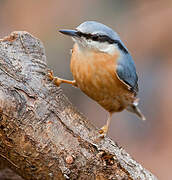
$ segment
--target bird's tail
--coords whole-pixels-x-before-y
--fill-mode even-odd
[[[126,108],[127,110],[133,113],[134,113],[143,120],[146,120],[145,116],[144,116],[138,107],[138,103],[139,99],[136,99],[134,103]]]

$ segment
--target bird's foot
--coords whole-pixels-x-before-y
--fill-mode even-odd
[[[51,79],[51,82],[54,78],[53,71],[52,70],[48,70],[48,74],[47,75],[50,81]]]
[[[60,86],[60,85],[62,82],[60,78],[56,77],[54,77],[53,72],[54,71],[49,70],[48,73],[48,77],[52,82],[53,80],[53,82],[56,86]]]
[[[108,129],[108,127],[109,126],[105,125],[99,130],[100,137],[104,137],[103,138],[106,136]]]
[[[54,77],[53,73],[50,69],[48,73],[48,77],[52,82],[53,80],[53,82],[56,86],[60,86],[62,82],[63,83],[70,84],[76,87],[77,87],[77,84],[75,80],[71,81],[69,80],[63,79],[56,77]]]

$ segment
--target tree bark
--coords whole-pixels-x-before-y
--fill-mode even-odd
[[[38,39],[26,32],[14,32],[0,41],[0,158],[4,159],[10,168],[25,179],[28,180],[44,179],[63,180],[67,179],[74,180],[104,180],[127,179],[156,180],[157,178],[134,160],[131,157],[124,149],[120,147],[110,139],[108,137],[103,139],[99,137],[98,130],[80,113],[73,106],[62,92],[61,88],[56,87],[47,77],[48,68],[47,68],[45,52],[43,45]]]

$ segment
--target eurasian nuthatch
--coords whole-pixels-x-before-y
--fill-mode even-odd
[[[54,77],[52,73],[49,74],[50,79],[54,81],[55,84],[59,86],[62,83],[66,83],[71,84],[81,89],[82,91],[99,104],[106,110],[109,112],[109,117],[108,117],[106,125],[101,128],[100,133],[106,135],[108,130],[112,115],[115,112],[119,112],[125,109],[136,114],[143,120],[145,120],[144,116],[141,112],[138,107],[138,100],[136,96],[138,92],[138,79],[134,62],[128,50],[120,39],[119,35],[110,28],[100,23],[93,21],[87,21],[78,26],[75,30],[60,30],[60,32],[66,35],[71,36],[75,43],[72,50],[71,63],[71,69],[74,79],[73,81],[64,80],[57,77]]]

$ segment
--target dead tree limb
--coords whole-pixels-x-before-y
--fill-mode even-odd
[[[34,179],[45,179],[62,180],[66,179],[89,180],[128,179],[153,180],[158,179],[134,160],[130,156],[124,149],[120,147],[109,138],[100,139],[97,129],[81,114],[74,108],[63,93],[61,89],[54,86],[47,78],[47,69],[46,58],[43,45],[38,39],[26,32],[13,32],[10,36],[6,37],[0,41],[0,157],[7,162],[9,167],[27,180]]]

